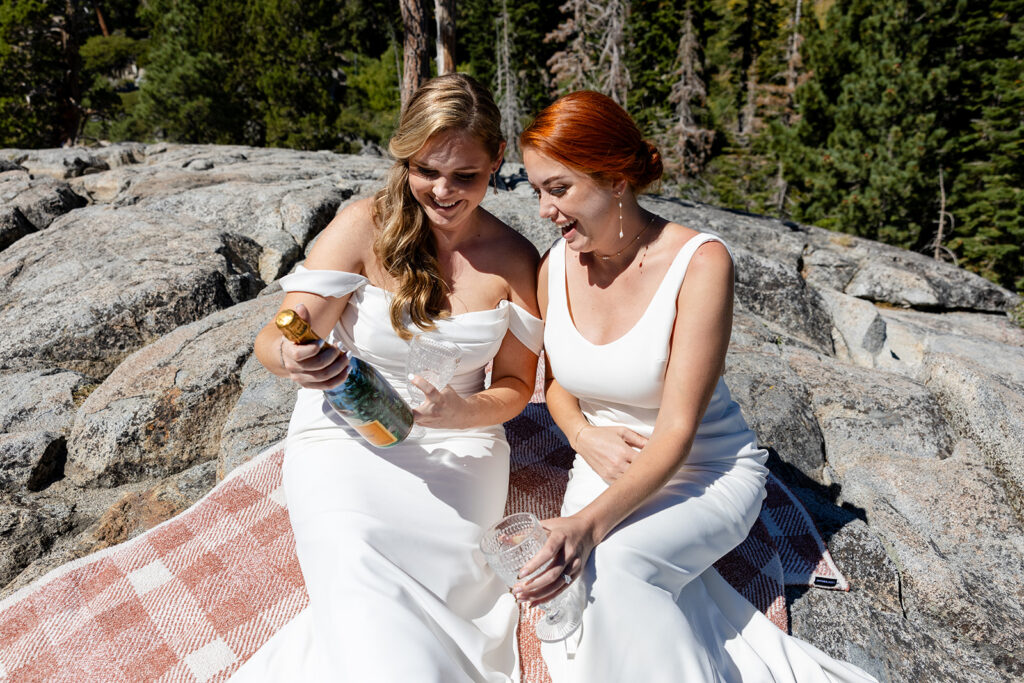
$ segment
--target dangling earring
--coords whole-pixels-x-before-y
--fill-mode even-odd
[[[621,240],[624,236],[623,228],[623,224],[622,203],[620,197],[618,202],[619,214],[619,220],[620,226],[619,237]]]
[[[492,173],[493,194],[496,195],[498,194],[497,180],[497,176],[496,171]]]

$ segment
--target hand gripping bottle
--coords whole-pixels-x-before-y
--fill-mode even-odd
[[[413,416],[410,408],[383,376],[369,364],[350,354],[349,359],[349,372],[343,384],[323,392],[326,400],[339,415],[371,445],[383,448],[395,445],[407,437],[413,425]],[[288,309],[279,313],[274,322],[287,339],[298,344],[313,343],[322,347],[325,343],[295,311]]]

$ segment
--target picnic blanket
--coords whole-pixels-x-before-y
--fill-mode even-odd
[[[309,603],[296,557],[281,477],[284,444],[277,444],[237,469],[190,509],[131,540],[67,564],[0,602],[0,681],[208,682],[225,680],[270,637]],[[767,496],[759,518],[746,541],[715,565],[725,579],[784,631],[789,630],[784,585],[806,585],[849,590],[805,508],[779,480],[770,475]],[[573,453],[542,402],[532,402],[521,415],[505,424],[512,451],[512,469],[507,512],[531,511],[541,517],[557,516]],[[535,608],[521,611],[519,641],[522,683],[545,683],[549,680],[532,627],[540,612]]]

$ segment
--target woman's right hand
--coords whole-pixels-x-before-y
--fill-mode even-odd
[[[304,388],[326,390],[340,385],[346,379],[349,368],[348,354],[331,345],[310,343],[296,344],[282,337],[280,351],[281,364],[290,379]],[[294,309],[301,319],[309,322],[309,313],[306,307],[300,303]]]
[[[603,480],[610,484],[624,474],[638,453],[647,444],[647,438],[623,426],[597,426],[588,424],[578,431],[573,448]]]

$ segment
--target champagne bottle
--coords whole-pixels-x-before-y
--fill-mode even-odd
[[[406,439],[413,425],[413,416],[409,407],[382,375],[370,365],[350,354],[349,359],[349,372],[343,384],[323,392],[326,400],[339,415],[370,444],[377,447],[390,447]],[[295,311],[289,309],[280,312],[275,319],[275,324],[286,338],[297,344],[314,343],[320,346],[326,344]]]

